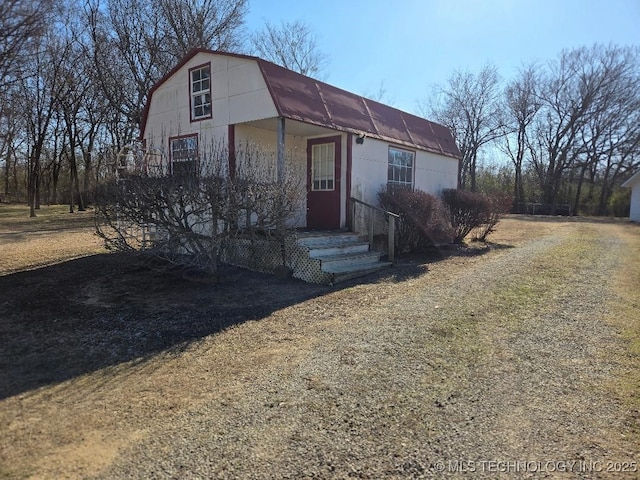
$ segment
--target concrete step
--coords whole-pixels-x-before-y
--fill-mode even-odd
[[[332,283],[335,284],[374,273],[391,266],[392,262],[378,262],[366,268],[344,267],[338,271],[332,273]]]
[[[309,254],[311,258],[317,258],[343,254],[365,252],[369,252],[369,246],[368,242],[349,242],[349,243],[329,245],[309,247],[310,249]]]
[[[356,234],[348,232],[305,232],[296,234],[297,242],[299,245],[311,248],[337,245],[341,245],[359,242],[359,238]]]
[[[356,233],[341,231],[297,232],[296,233],[289,251],[289,266],[293,271],[293,276],[312,283],[319,283],[334,284],[376,272],[391,265],[387,262],[379,262],[381,253],[371,251],[368,242],[361,241]]]
[[[341,254],[322,257],[317,257],[321,262],[321,269],[325,272],[334,272],[336,268],[339,269],[343,267],[359,267],[363,265],[370,265],[379,262],[380,256],[380,252],[376,252],[364,251],[366,252],[361,252]]]

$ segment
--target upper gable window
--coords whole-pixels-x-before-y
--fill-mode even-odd
[[[193,121],[211,118],[212,114],[211,91],[211,85],[210,64],[199,66],[189,70],[190,82],[191,120]]]

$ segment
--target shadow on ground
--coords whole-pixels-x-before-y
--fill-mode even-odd
[[[497,250],[515,248],[511,245],[489,242],[468,242],[470,243],[459,245],[451,244],[431,247],[423,251],[411,253],[405,253],[398,256],[392,268],[378,272],[363,279],[357,279],[352,282],[359,283],[374,283],[382,281],[402,282],[419,277],[429,271],[429,264],[444,260],[451,257],[468,257],[481,256],[493,250]]]
[[[524,221],[535,222],[550,222],[563,223],[567,222],[584,223],[614,224],[618,225],[623,224],[627,224],[632,226],[639,225],[632,222],[627,218],[619,217],[589,216],[584,216],[536,215],[516,214],[512,214],[506,217],[509,218],[513,218]]]
[[[135,257],[124,254],[105,254],[86,257],[43,268],[0,276],[0,399],[64,381],[81,375],[125,362],[144,359],[166,350],[181,350],[197,340],[243,322],[265,318],[275,311],[333,291],[361,283],[398,282],[418,277],[428,271],[428,264],[454,256],[481,255],[493,249],[507,246],[479,244],[475,246],[437,248],[418,254],[400,257],[393,268],[332,287],[308,284],[291,278],[285,279],[239,269],[228,272],[227,281],[213,284],[185,278],[181,271],[152,269]]]
[[[43,268],[0,276],[0,399],[70,379],[80,375],[124,362],[144,358],[165,350],[185,348],[191,342],[237,324],[266,317],[276,310],[330,292],[332,288],[245,271],[232,273],[228,282],[216,284],[197,282],[184,278],[178,271],[161,272],[151,269],[129,256],[121,254],[102,254],[83,258]]]

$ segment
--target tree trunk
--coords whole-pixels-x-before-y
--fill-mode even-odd
[[[36,217],[37,195],[36,196],[37,173],[37,169],[32,166],[28,187],[28,194],[30,210],[30,218]]]
[[[69,213],[74,213],[74,196],[73,179],[73,175],[71,171],[69,177],[70,181],[69,196]]]
[[[52,172],[52,177],[51,181],[52,185],[51,192],[51,200],[52,204],[57,205],[58,203],[58,191],[59,175],[59,171],[54,165],[54,168]]]
[[[29,155],[28,182],[28,198],[30,209],[30,217],[36,217],[36,210],[39,209],[39,189],[40,157],[42,149],[42,143],[37,143],[33,148]]]
[[[81,192],[76,160],[75,159],[75,155],[71,154],[71,158],[73,158],[72,163],[71,174],[73,178],[72,181],[72,188],[75,188],[75,191],[77,198],[78,211],[85,211],[85,208]]]
[[[22,197],[21,196],[21,192],[19,187],[19,183],[17,166],[16,155],[14,150],[13,152],[13,182],[14,190],[16,198],[16,201],[20,201]]]
[[[93,162],[92,153],[94,145],[94,140],[92,136],[89,140],[86,152],[83,148],[84,173],[83,171],[83,190],[85,197],[85,201],[91,203],[93,199],[93,195],[91,193],[92,180]]]
[[[10,166],[11,154],[11,150],[10,146],[8,146],[5,160],[4,185],[4,194],[8,199],[9,191]]]
[[[460,189],[464,189],[465,185],[465,178],[464,172],[465,170],[464,163],[463,159],[460,159],[458,163],[458,188]]]
[[[470,189],[473,193],[477,190],[476,177],[476,157],[475,154],[471,162],[469,176],[470,174]]]
[[[612,167],[610,158],[608,158],[606,167],[602,179],[602,183],[598,200],[597,215],[606,215],[606,204],[610,195],[609,189],[608,187],[611,170]]]
[[[70,166],[70,213],[73,213],[73,193],[74,187],[77,199],[78,211],[85,211],[84,205],[80,189],[79,178],[77,168],[77,163],[75,155],[76,143],[76,137],[74,133],[72,124],[69,120],[67,123],[67,131],[69,143],[69,153],[68,157]]]
[[[41,206],[41,171],[39,163],[38,166],[38,170],[36,174],[35,181],[36,181],[35,186],[35,210],[39,210]]]
[[[573,212],[574,215],[577,215],[580,208],[580,199],[581,191],[584,180],[584,176],[586,172],[587,168],[586,163],[581,169],[577,187],[574,199]]]
[[[525,196],[524,193],[524,186],[522,178],[522,168],[521,164],[516,164],[515,167],[514,192],[514,201],[516,213],[524,213]]]

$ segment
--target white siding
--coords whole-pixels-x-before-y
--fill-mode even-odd
[[[218,145],[226,143],[227,125],[277,116],[277,112],[258,66],[254,60],[203,53],[198,53],[154,91],[150,102],[145,133],[145,138],[149,147],[154,147],[168,152],[168,137],[198,133],[200,146]],[[190,111],[190,88],[189,69],[210,62],[211,66],[212,119],[191,122]]]
[[[356,144],[354,135],[352,154],[353,161],[352,168],[352,196],[366,202],[374,205],[378,204],[377,194],[381,187],[387,183],[388,171],[388,148],[395,145],[376,139],[366,138],[363,144]],[[457,187],[458,160],[448,157],[414,149],[415,153],[414,166],[414,187],[436,196],[444,189]]]
[[[285,134],[285,169],[287,174],[293,175],[292,181],[297,183],[301,189],[300,206],[298,210],[293,216],[291,223],[291,227],[306,227],[306,170],[307,166],[306,153],[306,137]],[[244,150],[258,148],[262,159],[269,165],[268,169],[275,177],[277,156],[277,132],[244,125],[237,125],[235,130],[237,162],[242,162]]]
[[[438,196],[443,189],[457,188],[458,164],[458,160],[424,151],[417,151],[416,155],[414,184],[415,188]]]
[[[630,219],[636,222],[640,222],[640,180],[632,186],[631,193],[631,198]]]
[[[377,193],[382,185],[386,185],[387,180],[388,162],[388,143],[367,137],[362,145],[355,143],[356,136],[353,136],[352,155],[352,173],[351,196],[358,199],[376,206],[378,203]]]

